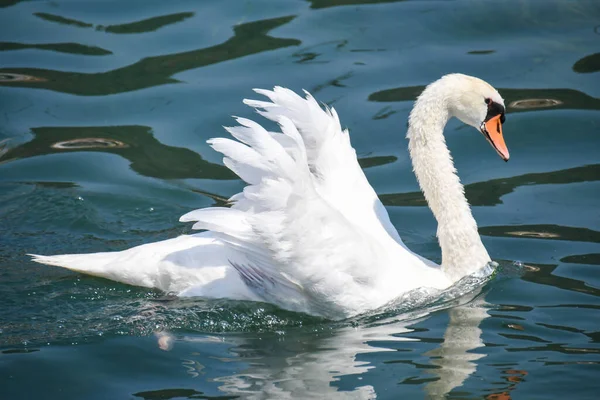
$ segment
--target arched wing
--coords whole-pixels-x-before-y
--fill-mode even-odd
[[[322,198],[344,215],[347,219],[361,227],[365,231],[380,235],[382,229],[399,244],[405,247],[395,228],[390,221],[387,211],[366,178],[358,162],[355,150],[351,145],[349,132],[342,128],[335,108],[321,107],[307,91],[305,99],[287,88],[275,87],[273,91],[258,89],[254,91],[267,97],[271,101],[244,100],[245,104],[255,107],[262,116],[277,122],[283,117],[288,118],[296,128],[304,143],[309,170],[313,176],[315,188]]]
[[[229,261],[249,287],[267,301],[283,305],[287,308],[335,318],[361,312],[381,305],[390,295],[381,289],[391,284],[397,289],[399,284],[388,279],[401,263],[403,273],[410,273],[410,266],[420,262],[415,256],[398,245],[381,225],[378,231],[372,227],[365,228],[364,220],[348,213],[351,208],[360,215],[370,215],[370,219],[377,219],[375,203],[377,199],[359,167],[345,131],[329,132],[329,144],[324,144],[301,132],[305,124],[287,116],[285,110],[295,110],[294,104],[289,104],[275,117],[274,110],[270,110],[269,118],[276,120],[282,132],[267,132],[262,126],[248,119],[236,118],[240,126],[227,129],[237,141],[224,138],[209,139],[213,148],[225,156],[224,163],[248,184],[242,192],[232,197],[232,208],[210,208],[193,211],[183,216],[181,221],[197,221],[193,228],[212,230],[231,250],[232,257]],[[336,187],[347,192],[348,198],[357,198],[357,190],[370,192],[350,208],[339,207],[333,194]],[[349,178],[345,178],[351,189],[329,181],[342,174],[342,162],[348,162]],[[326,153],[338,145],[342,145],[337,162],[325,161]],[[339,126],[334,111],[324,111],[330,123]],[[305,100],[298,97],[295,102],[305,102],[311,107],[318,106],[312,98]],[[268,110],[267,103],[248,103]]]

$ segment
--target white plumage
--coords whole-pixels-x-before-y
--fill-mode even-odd
[[[409,291],[421,287],[446,288],[461,277],[482,268],[490,259],[482,245],[443,139],[442,129],[452,112],[441,112],[449,108],[447,91],[460,90],[463,80],[502,101],[496,91],[482,81],[462,75],[450,75],[429,86],[419,100],[412,114],[408,137],[421,135],[410,147],[416,173],[428,200],[439,206],[446,196],[450,201],[447,213],[457,212],[455,221],[440,221],[446,212],[432,209],[440,222],[438,233],[441,243],[446,231],[456,229],[466,232],[455,244],[466,261],[447,265],[442,268],[410,251],[401,241],[386,212],[359,165],[347,131],[342,129],[335,110],[321,107],[309,93],[304,98],[285,88],[277,87],[272,91],[256,90],[270,101],[243,100],[263,116],[278,123],[281,132],[269,132],[256,122],[243,118],[236,118],[239,126],[225,129],[237,140],[218,138],[207,141],[213,148],[224,155],[223,163],[248,184],[243,191],[233,196],[231,208],[214,207],[191,211],[180,218],[182,222],[195,221],[193,228],[208,231],[140,246],[120,252],[50,256],[33,256],[34,261],[57,266],[134,285],[156,288],[183,296],[198,296],[271,302],[283,308],[336,319],[358,314],[382,306]],[[418,108],[419,102],[431,98],[438,102],[438,109],[427,103],[428,110]],[[441,161],[426,148],[441,145]],[[473,229],[478,240],[473,241]]]

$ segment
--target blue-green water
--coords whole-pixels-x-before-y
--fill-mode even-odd
[[[0,1],[0,399],[350,398],[587,399],[597,399],[600,353],[600,3],[596,1],[527,0],[387,1],[349,0],[277,1],[80,1],[22,2]],[[334,106],[351,135],[364,169],[407,245],[421,254],[439,262],[434,219],[422,199],[410,167],[404,136],[408,112],[424,85],[451,71],[479,76],[498,88],[509,107],[504,132],[512,159],[505,165],[477,132],[454,121],[447,126],[447,139],[487,248],[502,269],[481,291],[453,301],[334,323],[261,304],[184,299],[31,263],[25,253],[52,254],[117,250],[190,232],[190,226],[178,223],[178,217],[191,209],[218,204],[242,187],[205,142],[233,123],[229,115],[253,116],[241,102],[256,87],[284,86],[311,91],[318,99]]]

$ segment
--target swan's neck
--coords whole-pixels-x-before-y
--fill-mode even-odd
[[[407,137],[409,141],[409,150],[415,174],[427,201],[438,223],[437,235],[442,252],[442,270],[453,282],[484,267],[491,260],[478,233],[477,226],[464,193],[464,189],[457,174],[443,134],[444,127],[451,116],[450,111],[455,91],[441,80],[428,86],[416,102],[410,116]]]

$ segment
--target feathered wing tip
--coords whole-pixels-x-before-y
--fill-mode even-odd
[[[306,100],[287,88],[275,87],[273,91],[255,89],[256,93],[263,94],[273,102],[245,99],[244,103],[257,109],[258,113],[279,124],[281,132],[269,132],[259,124],[246,118],[234,117],[240,126],[224,127],[236,140],[225,138],[215,138],[208,140],[209,145],[224,156],[223,163],[249,185],[242,191],[229,199],[234,205],[230,208],[212,208],[196,210],[186,214],[179,219],[183,222],[198,221],[192,228],[210,230],[242,240],[250,240],[254,230],[251,215],[266,212],[284,212],[289,198],[298,185],[310,185],[308,150],[305,144],[306,136],[301,134],[299,130],[303,123],[301,118],[308,122],[313,114],[319,117],[326,116],[328,112],[324,111],[308,93]],[[333,119],[329,113],[328,120]]]
[[[304,91],[307,98],[303,98],[291,90],[277,86],[272,90],[254,89],[255,92],[268,98],[270,102],[257,100],[245,99],[244,103],[256,109],[257,113],[266,118],[279,123],[282,117],[288,118],[301,134],[306,150],[308,163],[312,170],[320,160],[320,155],[325,143],[333,138],[341,139],[349,145],[349,136],[347,130],[342,130],[339,118],[334,108],[326,105],[321,106],[308,91]]]

